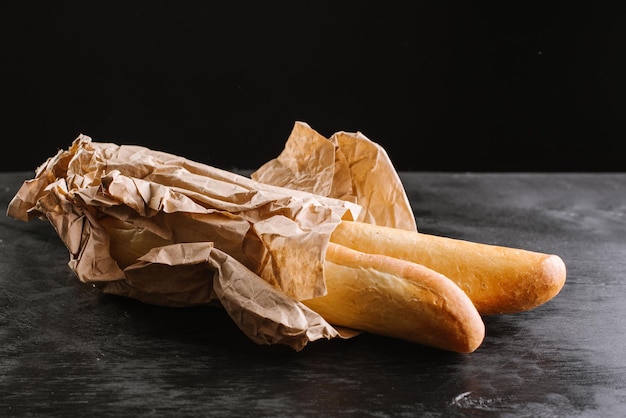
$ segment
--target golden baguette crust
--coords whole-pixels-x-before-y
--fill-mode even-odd
[[[542,253],[507,247],[484,244],[357,222],[344,221],[334,230],[330,241],[367,253],[381,254],[421,264],[446,276],[455,282],[469,297],[482,315],[514,313],[532,309],[548,301],[557,295],[564,285],[566,278],[566,270],[564,262],[556,255]]]
[[[482,319],[469,298],[457,285],[441,274],[418,264],[378,254],[368,254],[330,243],[326,254],[324,271],[328,292],[326,296],[302,301],[332,324],[405,340],[437,348],[463,353],[473,352],[479,347],[485,337],[485,327]]]

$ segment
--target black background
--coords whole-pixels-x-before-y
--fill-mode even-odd
[[[326,137],[337,131],[358,131],[385,147],[398,171],[623,171],[626,166],[620,146],[626,132],[625,105],[626,2],[397,2],[190,2],[186,1],[108,2],[4,2],[1,9],[3,102],[1,171],[32,170],[61,148],[66,148],[80,132],[97,141],[140,144],[227,169],[256,168],[280,152],[296,120],[306,122]]]

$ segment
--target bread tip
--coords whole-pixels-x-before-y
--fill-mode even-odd
[[[563,288],[566,281],[567,271],[566,266],[562,258],[554,254],[550,254],[542,261],[542,277],[543,281],[550,290],[546,295],[549,300],[556,296],[561,290]]]

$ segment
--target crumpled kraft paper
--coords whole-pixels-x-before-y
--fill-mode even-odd
[[[296,122],[283,150],[277,158],[262,165],[258,170],[251,174],[251,178],[264,183],[305,191],[325,196],[356,202],[363,208],[357,220],[368,223],[415,231],[417,228],[413,212],[401,181],[386,152],[380,145],[370,140],[361,133],[336,132],[328,140],[303,122]]]
[[[342,219],[362,221],[400,228],[416,230],[413,214],[400,180],[384,150],[361,134],[340,132],[327,139],[302,122],[296,122],[283,152],[253,173],[250,178],[166,153],[138,146],[94,142],[89,136],[79,135],[67,150],[61,150],[38,168],[33,179],[26,180],[9,205],[6,215],[26,221],[36,218],[48,219],[70,252],[69,265],[81,281],[92,284],[106,293],[131,297],[147,303],[169,306],[190,306],[218,302],[248,337],[258,344],[286,344],[299,351],[310,341],[353,336],[354,332],[335,328],[299,301],[324,295],[326,291],[323,272],[324,255],[331,233]]]

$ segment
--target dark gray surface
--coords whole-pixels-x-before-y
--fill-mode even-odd
[[[4,216],[7,203],[30,173],[0,173],[0,370],[0,416],[298,416],[455,417],[621,417],[626,415],[626,209],[626,174],[466,174],[402,172],[402,176],[421,232],[559,254],[569,270],[566,285],[557,298],[529,312],[485,318],[487,334],[483,345],[472,354],[454,354],[371,335],[362,335],[353,339],[314,342],[298,353],[284,346],[260,346],[248,341],[219,308],[168,309],[101,294],[77,280],[67,265],[68,252],[47,221],[21,222]]]

